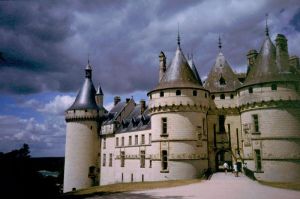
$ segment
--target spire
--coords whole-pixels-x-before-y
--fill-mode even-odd
[[[92,68],[90,64],[89,57],[88,58],[88,64],[87,64],[85,69],[86,73],[86,78],[87,78],[91,79],[92,75]]]
[[[219,33],[219,37],[218,46],[220,51],[221,51],[222,45],[220,34]]]
[[[103,95],[103,92],[101,87],[100,84],[99,84],[96,91],[96,95]]]
[[[178,29],[177,42],[179,48],[180,46],[180,37],[179,26],[179,22],[178,24]]]
[[[268,14],[267,12],[265,16],[266,24],[265,30],[266,36],[269,36],[269,32],[268,23]]]

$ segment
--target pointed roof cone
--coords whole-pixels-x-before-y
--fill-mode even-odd
[[[96,95],[104,95],[102,89],[100,85],[99,84],[96,91]]]
[[[166,71],[160,82],[156,88],[152,91],[168,88],[181,88],[185,87],[192,88],[203,88],[194,74],[193,70],[190,67],[180,47],[180,38],[178,34],[177,45],[178,43],[177,49],[170,65],[168,66]]]
[[[196,67],[193,60],[193,56],[190,57],[192,58],[188,60],[188,63],[194,74],[198,81],[201,86],[202,84],[202,82]]]
[[[96,91],[91,78],[92,72],[91,66],[90,65],[88,61],[88,64],[85,70],[86,72],[85,80],[79,92],[78,93],[76,98],[74,102],[68,110],[80,110],[91,109],[98,110],[98,107],[96,103],[95,98]]]
[[[226,92],[233,91],[241,85],[240,81],[238,80],[237,76],[233,71],[231,67],[226,60],[225,57],[221,51],[216,58],[216,59],[215,63],[210,72],[206,81],[205,82],[204,87],[212,92]]]

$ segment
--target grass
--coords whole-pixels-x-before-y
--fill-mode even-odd
[[[84,196],[89,195],[87,196],[94,195],[100,195],[116,193],[123,192],[136,191],[149,189],[164,188],[186,185],[199,182],[202,180],[200,179],[190,179],[188,180],[176,180],[164,181],[144,182],[123,183],[122,183],[100,186],[96,186],[85,189],[78,190],[73,192],[67,193],[65,198],[73,198],[77,196]]]
[[[300,189],[300,182],[275,182],[261,181],[257,181],[260,183],[264,185],[271,186],[273,187],[286,189],[297,190],[299,191]]]

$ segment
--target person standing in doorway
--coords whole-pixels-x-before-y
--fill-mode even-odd
[[[227,162],[224,162],[223,166],[224,168],[225,174],[227,174],[228,166]]]

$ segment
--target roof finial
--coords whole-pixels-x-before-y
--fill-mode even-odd
[[[88,52],[88,65],[90,65],[90,54]]]
[[[178,24],[178,29],[177,42],[177,43],[180,48],[180,39],[179,26],[179,22]]]
[[[221,52],[222,44],[220,35],[219,33],[219,37],[218,46]]]
[[[266,22],[266,26],[265,30],[266,36],[269,36],[269,32],[268,23],[268,13],[266,13],[265,18]]]

